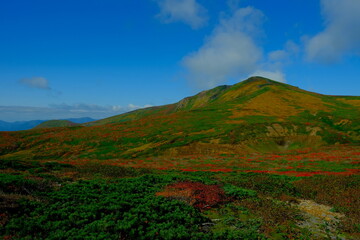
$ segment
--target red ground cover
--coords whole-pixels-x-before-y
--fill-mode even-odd
[[[177,199],[185,201],[191,205],[200,209],[207,209],[215,206],[228,200],[223,190],[217,185],[206,185],[202,183],[198,182],[180,182],[173,184],[169,185],[162,191],[155,194],[158,196],[162,196],[170,198]]]

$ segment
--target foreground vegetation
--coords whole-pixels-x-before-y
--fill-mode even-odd
[[[188,172],[173,170],[139,169],[91,163],[76,166],[55,162],[1,160],[0,188],[1,236],[5,239],[269,239],[322,239],[335,238],[356,239],[360,230],[360,192],[358,187],[360,183],[360,175],[317,175],[310,177],[297,177],[263,173],[215,172]],[[331,206],[330,212],[314,213],[304,210],[302,203],[303,199],[311,200],[317,203]]]

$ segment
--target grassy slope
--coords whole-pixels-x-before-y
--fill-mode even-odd
[[[33,128],[36,129],[46,128],[63,127],[69,127],[79,125],[68,120],[48,120],[50,121],[46,121],[40,124]]]
[[[111,159],[111,158],[161,155],[174,156],[191,154],[238,153],[277,151],[304,147],[338,143],[358,143],[360,127],[358,117],[360,113],[360,97],[328,96],[305,91],[292,86],[257,77],[231,86],[222,86],[203,92],[174,104],[138,110],[87,124],[82,127],[41,129],[16,133],[0,133],[0,150],[1,158],[28,158],[32,159],[77,158]]]
[[[360,102],[360,97],[330,96],[323,95],[302,90],[293,86],[272,81],[268,79],[258,77],[256,78],[251,78],[247,80],[231,86],[220,86],[210,90],[204,91],[194,96],[186,98],[177,103],[164,106],[142,109],[90,123],[87,125],[101,125],[109,123],[114,123],[140,119],[148,116],[155,115],[159,116],[164,115],[168,115],[175,112],[180,112],[196,110],[221,110],[233,113],[232,118],[243,118],[249,116],[275,116],[277,120],[284,121],[290,116],[296,116],[300,113],[306,110],[312,113],[321,111],[330,112],[339,111],[342,107],[348,114],[354,109],[353,116],[359,112]]]

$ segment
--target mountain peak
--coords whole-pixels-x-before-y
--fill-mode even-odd
[[[264,77],[258,76],[253,76],[249,78],[238,83],[232,86],[243,85],[241,86],[248,85],[254,85],[260,87],[266,86],[269,85],[286,85],[286,84],[269,79]]]
[[[263,77],[259,76],[253,76],[251,77],[250,77],[247,79],[241,82],[273,82],[273,80]]]

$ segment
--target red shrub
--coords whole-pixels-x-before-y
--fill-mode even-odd
[[[227,199],[223,190],[217,185],[206,185],[202,183],[196,182],[180,182],[173,184],[169,185],[161,192],[156,193],[156,195],[161,196],[182,200],[197,208],[204,209],[210,208],[226,201]]]

